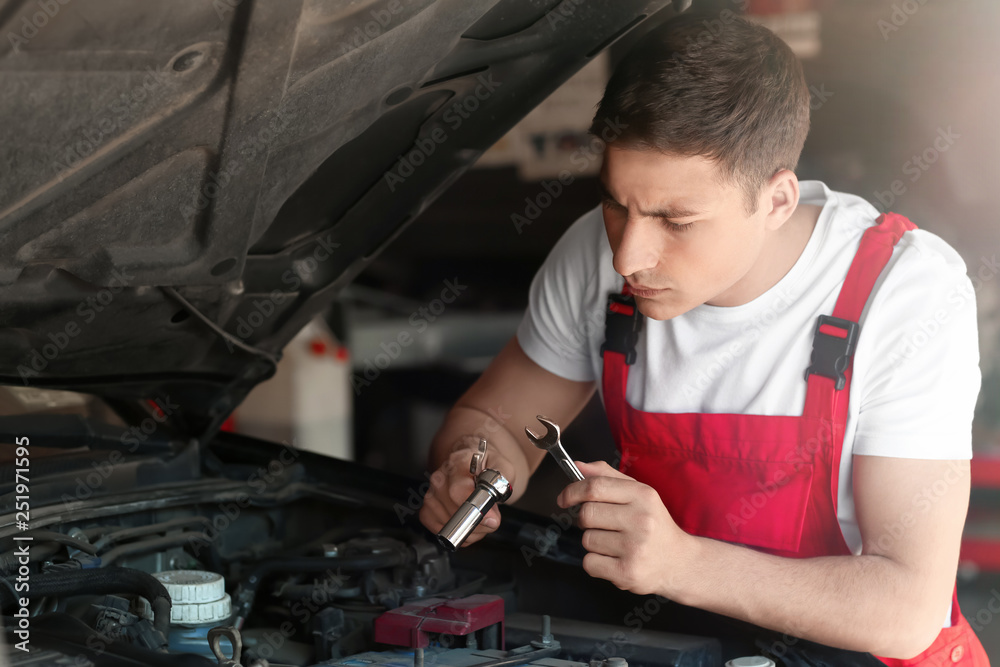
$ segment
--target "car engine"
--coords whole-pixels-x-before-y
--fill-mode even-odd
[[[558,667],[581,664],[622,667],[628,660],[646,665],[722,665],[720,645],[716,639],[655,631],[646,624],[672,603],[629,595],[586,577],[579,566],[581,554],[577,529],[558,517],[546,519],[505,507],[502,529],[481,544],[449,553],[416,520],[426,482],[396,477],[344,462],[232,434],[221,434],[212,447],[184,446],[168,461],[162,456],[104,467],[108,452],[97,449],[73,465],[64,461],[32,485],[32,530],[16,531],[12,489],[0,488],[0,597],[11,665],[272,665],[456,665],[538,665]],[[31,653],[16,650],[22,632],[30,634]]]

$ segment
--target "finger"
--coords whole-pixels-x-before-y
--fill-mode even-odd
[[[435,534],[439,533],[444,526],[451,517],[452,513],[447,512],[436,498],[425,497],[425,503],[420,512],[420,520],[427,529]],[[466,546],[476,542],[494,531],[496,527],[485,527],[481,523],[463,542],[460,546]],[[499,526],[499,518],[494,516],[494,520]]]
[[[466,546],[477,542],[495,531],[500,522],[500,516],[495,505],[474,530],[468,536],[461,546]],[[495,522],[492,526],[490,522]]]
[[[620,557],[623,552],[623,541],[620,533],[612,531],[593,529],[585,530],[582,540],[583,547],[590,553],[598,554],[613,557]]]
[[[500,526],[500,514],[499,509],[495,504],[488,512],[484,518],[481,525],[489,529],[489,532],[491,532]]]
[[[557,499],[558,504],[564,508],[585,502],[599,502],[617,504],[627,504],[633,502],[641,492],[643,485],[629,478],[620,478],[605,476],[589,476],[585,480],[568,484],[560,494]]]
[[[465,476],[450,480],[447,492],[447,496],[454,505],[452,512],[456,509],[469,498],[475,489],[475,485],[471,477]]]
[[[587,553],[583,560],[583,568],[592,577],[604,579],[614,582],[619,566],[619,559],[614,557],[596,553]]]
[[[596,529],[620,532],[627,531],[635,515],[630,506],[591,501],[582,504],[577,514],[577,524],[584,529]]]
[[[581,462],[575,462],[585,477],[600,476],[614,477],[624,479],[633,479],[619,471],[604,461],[596,461],[591,463]]]
[[[431,531],[437,534],[451,516],[436,497],[429,494],[425,496],[423,505],[419,516],[422,523]]]

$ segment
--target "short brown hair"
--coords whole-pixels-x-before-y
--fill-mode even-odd
[[[611,121],[625,128],[611,142],[638,149],[653,149],[670,154],[705,157],[715,161],[726,181],[743,186],[748,214],[755,212],[757,195],[768,179],[782,169],[795,169],[809,128],[809,95],[801,64],[788,46],[772,32],[727,10],[715,17],[684,14],[670,20],[648,33],[625,57],[612,74],[589,131],[596,134]]]

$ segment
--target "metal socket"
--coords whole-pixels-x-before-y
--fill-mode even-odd
[[[486,469],[476,477],[476,487],[473,492],[438,533],[437,537],[442,546],[453,551],[459,547],[479,524],[496,502],[504,502],[511,496],[511,488],[507,479],[496,470]]]

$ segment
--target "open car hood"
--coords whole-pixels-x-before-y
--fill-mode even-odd
[[[154,398],[176,407],[190,436],[213,432],[256,383],[270,377],[283,346],[435,198],[516,122],[607,45],[671,3],[667,0],[177,0],[162,5],[120,0],[22,0],[0,6],[0,85],[0,166],[0,383],[81,390],[121,403]]]

